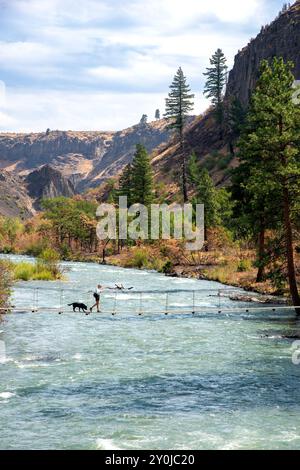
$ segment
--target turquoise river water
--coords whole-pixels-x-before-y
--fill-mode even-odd
[[[216,295],[216,290],[224,287],[214,282],[169,278],[156,273],[82,263],[63,263],[68,270],[66,282],[28,282],[16,286],[13,303],[20,308],[39,303],[40,313],[10,314],[0,325],[0,342],[7,354],[2,353],[0,364],[0,449],[294,449],[300,449],[300,367],[292,363],[292,340],[282,339],[281,333],[295,333],[298,329],[293,312],[245,311],[246,305]],[[66,304],[81,300],[91,306],[92,294],[88,293],[99,282],[111,286],[116,282],[135,287],[133,291],[119,293],[116,302],[114,291],[105,291],[102,300],[103,313],[88,315],[70,312]],[[196,291],[196,303],[200,312],[194,315],[185,313],[186,306],[191,306],[192,291]],[[61,307],[66,310],[61,316],[55,311],[43,311],[43,307]],[[223,307],[239,309],[235,312],[218,314],[220,301]],[[171,291],[168,301],[169,316],[163,315],[166,308],[165,290]],[[148,291],[141,299],[136,291]],[[38,294],[34,294],[32,287],[38,287]],[[116,316],[109,313],[116,308]]]

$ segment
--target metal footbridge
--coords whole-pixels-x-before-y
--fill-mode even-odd
[[[178,290],[143,290],[143,291],[120,289],[105,290],[101,295],[101,312],[97,313],[93,309],[92,315],[108,314],[114,316],[125,314],[130,315],[189,315],[214,314],[240,314],[284,312],[294,315],[296,307],[284,304],[276,304],[276,298],[272,304],[263,303],[263,296],[256,294],[247,294],[239,289],[225,288],[221,289]],[[84,303],[87,307],[87,312],[75,312],[83,314],[90,314],[90,306],[94,303],[92,293],[76,289],[49,287],[29,287],[19,284],[13,294],[10,308],[0,308],[0,315],[29,313],[36,314],[42,313],[63,314],[73,314],[73,308],[68,305],[74,302]],[[240,300],[244,297],[252,297],[252,302]]]

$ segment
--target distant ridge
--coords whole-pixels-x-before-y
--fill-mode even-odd
[[[142,143],[150,153],[162,144],[167,144],[171,135],[166,120],[160,120],[149,123],[140,124],[118,132],[100,132],[48,131],[44,133],[19,134],[15,133],[0,133],[0,168],[25,176],[30,172],[48,164],[59,171],[71,181],[77,191],[83,191],[88,188],[96,186],[106,179],[115,175],[121,171],[124,166],[132,160],[136,143]]]

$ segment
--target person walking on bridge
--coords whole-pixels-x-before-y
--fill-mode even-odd
[[[95,304],[90,308],[90,312],[92,312],[95,307],[97,307],[97,312],[99,313],[101,312],[100,307],[100,296],[104,289],[102,285],[98,284],[98,285],[94,291],[93,294],[95,300]]]
[[[95,303],[91,308],[90,306],[90,311],[91,313],[96,306],[97,310],[97,314],[101,312],[100,307],[100,296],[104,289],[115,290],[132,290],[133,288],[134,287],[126,288],[122,285],[124,284],[115,284],[115,287],[103,286],[100,284],[99,283],[93,293],[94,299],[95,299]]]

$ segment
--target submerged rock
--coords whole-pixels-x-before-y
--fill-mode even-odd
[[[287,299],[274,297],[275,296],[259,296],[261,295],[256,296],[252,296],[245,294],[231,294],[233,295],[229,295],[230,300],[235,301],[246,302],[250,302],[266,304],[270,304],[287,305]]]

